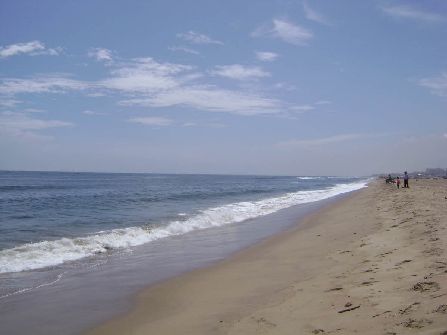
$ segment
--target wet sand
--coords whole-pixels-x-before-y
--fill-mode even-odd
[[[372,183],[368,188],[357,192],[308,216],[293,229],[260,243],[210,267],[190,272],[146,289],[136,299],[134,309],[128,314],[114,319],[92,330],[87,334],[352,334],[447,334],[447,184],[447,180],[410,180],[410,189],[398,189],[381,181]]]

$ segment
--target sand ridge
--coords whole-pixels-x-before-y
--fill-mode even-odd
[[[447,204],[447,180],[411,180],[410,189],[396,189],[395,186],[376,181],[367,188],[304,219],[297,228],[263,242],[209,268],[191,272],[148,289],[139,296],[136,308],[127,315],[115,319],[93,330],[91,334],[396,334],[447,334]]]

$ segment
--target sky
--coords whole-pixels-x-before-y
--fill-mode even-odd
[[[233,0],[158,0],[136,1],[97,0],[85,1],[16,0],[0,2],[0,170],[19,170],[292,175],[328,175],[361,176],[380,173],[423,170],[427,167],[447,167],[447,2],[442,0],[411,1]]]

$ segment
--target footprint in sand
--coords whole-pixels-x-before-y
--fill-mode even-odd
[[[418,329],[422,328],[427,325],[432,323],[433,321],[426,319],[418,319],[420,320],[412,319],[411,318],[401,323],[404,327],[409,328]]]
[[[413,286],[413,290],[415,291],[422,292],[434,292],[439,290],[440,288],[439,284],[436,282],[419,282]]]
[[[434,312],[439,313],[447,314],[447,305],[443,304],[441,305],[439,305],[434,311]]]
[[[365,281],[361,283],[361,285],[366,286],[374,285],[372,284],[379,282],[376,280],[372,280],[368,281]]]
[[[258,318],[260,319],[253,318],[256,322],[258,325],[263,326],[268,328],[272,328],[277,326],[276,324],[269,321],[263,317]]]
[[[447,263],[445,262],[440,261],[436,261],[435,264],[432,265],[431,268],[438,269],[442,269],[447,268]]]
[[[400,309],[399,312],[401,315],[405,315],[415,310],[417,308],[415,307],[421,304],[418,302],[416,302],[412,304],[404,308],[405,309]]]
[[[443,250],[439,248],[433,248],[426,250],[423,252],[429,255],[441,256],[443,254]]]
[[[411,262],[413,260],[407,259],[405,260],[404,260],[400,262],[399,262],[395,265],[396,267],[402,265],[402,264]]]

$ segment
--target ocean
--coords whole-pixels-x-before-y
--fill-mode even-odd
[[[366,178],[315,177],[299,176],[250,176],[83,173],[49,172],[22,172],[2,171],[0,175],[0,333],[19,334],[33,329],[33,334],[73,334],[130,307],[125,298],[146,285],[219,260],[240,249],[288,228],[296,221],[296,213],[338,196],[365,187],[367,183]],[[45,304],[45,309],[31,312],[34,316],[22,322],[35,304]],[[36,331],[36,325],[40,325],[41,331]],[[46,326],[42,329],[42,324],[46,319]],[[114,307],[106,306],[113,301]]]

